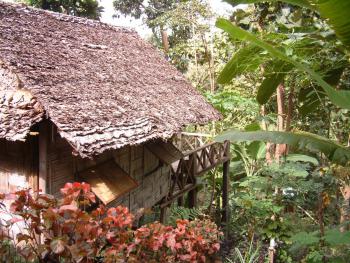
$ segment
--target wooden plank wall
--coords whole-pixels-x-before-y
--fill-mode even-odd
[[[60,196],[60,189],[68,182],[75,182],[74,159],[72,152],[72,148],[64,139],[60,137],[55,128],[56,127],[51,126],[49,130],[48,139],[49,140],[48,147],[48,156],[47,154],[48,170],[47,187],[48,193],[52,194],[58,197]]]
[[[37,189],[38,177],[38,158],[37,160],[38,152],[38,144],[37,137],[30,136],[26,142],[12,142],[1,139],[0,142],[0,192],[8,193],[9,192],[13,192],[20,189],[29,187]]]

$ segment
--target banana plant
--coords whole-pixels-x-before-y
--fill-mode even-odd
[[[316,72],[310,68],[306,64],[288,56],[278,47],[272,45],[250,33],[234,25],[230,21],[223,19],[217,19],[217,26],[227,32],[233,38],[249,42],[255,46],[263,49],[269,52],[271,56],[285,62],[299,70],[307,73],[322,87],[333,104],[346,109],[350,109],[350,91],[336,90]],[[350,1],[338,0],[282,0],[283,2],[307,8],[317,12],[324,18],[334,31],[339,39],[350,52],[350,15]],[[262,104],[266,103],[277,88],[277,80],[282,80],[285,75],[277,73],[264,81],[259,90],[257,98],[258,102]],[[239,63],[239,57],[234,56],[224,69],[218,79],[218,82],[222,84],[229,82],[233,75],[229,65],[235,64]],[[240,4],[250,4],[264,2],[278,2],[275,0],[224,0],[234,6]],[[281,72],[288,72],[291,68],[288,69]],[[280,62],[275,65],[279,66]]]
[[[350,18],[349,14],[350,10],[350,1],[344,0],[278,0],[286,3],[291,4],[310,9],[319,13],[328,23],[333,29],[338,37],[349,50],[350,48],[350,28],[349,26],[350,22]],[[277,0],[225,0],[225,2],[229,3],[234,6],[240,4],[250,4],[266,2],[277,2]]]
[[[330,161],[341,164],[346,164],[350,159],[350,149],[343,146],[334,141],[328,139],[311,133],[303,132],[289,132],[267,131],[229,131],[216,137],[216,141],[221,142],[228,140],[235,142],[246,141],[267,141],[272,142],[278,144],[288,144],[293,147],[299,149],[305,149],[311,152],[322,153],[329,158]]]
[[[237,39],[243,41],[248,42],[248,48],[252,50],[252,46],[264,51],[277,61],[274,66],[283,70],[264,80],[258,92],[257,101],[262,104],[266,103],[276,89],[278,84],[290,70],[297,70],[306,74],[320,86],[333,104],[341,108],[350,109],[350,91],[342,90],[338,90],[333,87],[334,83],[327,81],[317,72],[312,69],[303,61],[286,53],[281,47],[274,45],[239,27],[233,24],[228,20],[220,18],[216,22],[217,27],[229,34],[232,39]],[[297,148],[301,148],[316,152],[321,152],[327,156],[332,162],[343,164],[347,163],[350,159],[350,149],[326,138],[312,134],[303,132],[280,132],[258,131],[241,132],[237,131],[230,131],[217,137],[218,142],[227,139],[235,142],[240,141],[267,141],[282,144],[288,144]],[[319,13],[321,17],[326,20],[346,49],[350,52],[350,10],[350,1],[336,0],[284,0],[284,2],[311,9]],[[236,59],[240,57],[234,56],[221,73],[217,82],[224,84],[230,82],[235,75],[234,68],[229,66],[240,63]],[[266,2],[277,2],[274,0],[266,1],[256,0],[226,0],[233,5]],[[251,57],[256,56],[253,53]]]
[[[297,69],[302,72],[305,72],[322,87],[325,92],[333,104],[345,109],[350,109],[350,91],[342,90],[337,90],[325,81],[322,76],[317,73],[306,64],[291,57],[287,55],[281,50],[277,47],[276,47],[257,37],[253,34],[233,24],[228,20],[220,18],[216,21],[216,26],[221,29],[228,33],[232,38],[238,39],[243,41],[247,41],[256,46],[267,51],[271,56],[276,58],[289,64]],[[219,83],[223,84],[227,83],[233,79],[228,76],[232,76],[232,71],[230,65],[235,63],[235,55],[232,60],[227,64],[221,73],[218,79]],[[272,95],[273,92],[270,91],[266,94]],[[266,97],[265,97],[260,101],[266,101]]]

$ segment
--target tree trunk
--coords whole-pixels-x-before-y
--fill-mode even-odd
[[[325,233],[324,214],[324,207],[325,209],[324,200],[324,192],[321,192],[319,196],[319,201],[318,216],[320,235],[320,246],[321,250],[323,250],[325,246],[324,235],[325,237]],[[323,256],[322,261],[323,263],[327,261],[326,260],[325,256]]]
[[[286,119],[286,129],[284,130],[288,131],[286,132],[291,131],[291,123],[293,118],[294,104],[294,87],[291,87],[291,89],[288,98],[288,109]],[[287,145],[286,148],[286,154],[288,154],[289,150],[289,145]]]
[[[340,190],[344,199],[344,200],[340,209],[340,224],[342,225],[340,229],[341,232],[346,232],[344,231],[349,230],[349,226],[348,225],[344,226],[344,224],[349,223],[350,217],[350,185],[346,185],[346,186],[340,188]]]
[[[294,102],[294,89],[292,86],[288,97],[288,110],[286,120],[286,131],[290,131],[291,129],[291,122],[293,118]]]
[[[162,40],[162,43],[164,52],[168,58],[169,48],[170,48],[168,36],[167,32],[163,27],[162,25],[160,28]]]
[[[208,72],[210,83],[210,89],[211,93],[214,93],[215,89],[215,77],[214,58],[214,51],[213,44],[212,42],[210,47],[206,39],[204,34],[202,34],[201,37],[205,52],[205,56],[208,64]],[[208,49],[210,48],[210,50]]]
[[[273,158],[272,154],[273,144],[269,142],[267,142],[266,145],[266,153],[265,158],[267,163],[270,164],[272,163]],[[264,105],[262,105],[260,111],[261,116],[264,117],[266,116],[266,109]],[[263,130],[267,131],[268,129],[268,128],[267,124],[265,120],[262,121],[262,126]]]
[[[286,114],[285,109],[285,92],[284,85],[280,84],[277,89],[277,101],[278,113],[278,117],[277,121],[278,131],[285,131],[285,118]],[[275,157],[276,161],[279,161],[281,156],[285,155],[287,147],[286,144],[277,144],[276,146]]]

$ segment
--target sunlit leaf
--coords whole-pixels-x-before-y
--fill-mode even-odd
[[[287,161],[292,162],[303,162],[310,163],[316,166],[320,164],[319,163],[317,159],[313,157],[307,155],[299,154],[288,154],[286,158]]]
[[[236,6],[240,4],[251,4],[265,2],[278,2],[278,0],[272,0],[268,1],[264,0],[223,0],[226,2],[234,6]],[[313,9],[314,9],[314,6],[311,5],[309,1],[305,0],[284,0],[283,2],[308,8]]]
[[[318,11],[323,18],[327,20],[327,21],[335,32],[337,36],[343,43],[345,45],[350,49],[350,15],[349,17],[350,11],[350,1],[346,0],[311,0],[308,2],[313,2],[315,5]]]
[[[283,83],[283,82],[286,75],[292,68],[290,64],[283,61],[278,60],[278,61],[272,63],[272,64],[268,65],[269,67],[264,73],[264,79],[261,85],[258,90],[257,96],[257,100],[260,104],[264,104],[267,103],[270,98],[276,90],[279,84]]]
[[[218,78],[218,84],[225,84],[231,81],[235,77],[247,72],[255,70],[262,62],[262,57],[258,55],[260,50],[261,52],[261,48],[253,45],[249,45],[242,48],[237,52],[233,55],[232,59],[228,62],[222,71]]]
[[[347,148],[333,141],[323,137],[313,134],[305,132],[289,132],[267,131],[255,131],[251,132],[233,131],[229,131],[216,137],[216,141],[222,142],[228,140],[235,142],[244,141],[265,141],[272,142],[278,144],[288,144],[294,147],[301,149],[305,149],[315,153],[321,152],[325,154],[330,160],[336,163],[344,164],[350,160],[350,149]]]
[[[335,32],[337,36],[343,43],[345,45],[350,49],[350,15],[349,17],[350,9],[350,1],[346,0],[281,0],[283,2],[296,5],[310,9],[319,12],[322,18],[324,18],[331,27]],[[241,4],[249,4],[267,2],[277,2],[277,0],[224,0],[234,6]]]
[[[336,105],[342,108],[350,109],[350,91],[340,90],[336,90],[330,85],[317,73],[306,65],[294,59],[289,57],[277,48],[262,40],[258,38],[254,35],[234,25],[228,20],[219,18],[216,23],[217,27],[222,29],[226,32],[230,34],[231,37],[244,41],[248,41],[266,50],[274,57],[278,59],[283,60],[295,66],[300,71],[308,73],[324,90],[331,101]]]

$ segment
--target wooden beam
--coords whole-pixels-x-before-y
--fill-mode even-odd
[[[183,189],[175,192],[168,200],[163,202],[160,206],[160,208],[163,208],[169,205],[170,204],[179,197],[192,190],[198,186],[194,184],[189,184],[191,185],[188,185]]]
[[[166,206],[164,207],[162,207],[160,213],[160,223],[164,224],[166,220],[166,216],[168,207]]]
[[[227,161],[223,163],[223,175],[222,194],[222,222],[224,225],[226,229],[226,236],[228,233],[228,226],[230,218],[229,209],[229,191],[230,183],[229,176],[230,160],[227,160]],[[227,145],[225,155],[229,157],[230,152],[230,148],[228,143]]]
[[[184,196],[180,196],[177,201],[179,207],[180,206],[184,206]]]
[[[196,137],[202,137],[213,138],[213,136],[209,134],[198,133],[182,132],[179,134],[182,135]]]
[[[198,191],[197,187],[192,190],[188,192],[188,204],[189,208],[196,208],[197,206],[198,195]]]
[[[225,157],[221,159],[213,164],[212,164],[204,169],[196,173],[196,177],[201,176],[205,173],[211,170],[217,166],[226,162],[230,160],[230,158],[229,157]]]
[[[48,188],[47,186],[49,182],[48,181],[48,152],[50,133],[50,123],[47,121],[43,121],[43,122],[39,124],[39,171],[38,184],[38,188],[43,192],[41,193],[46,193],[48,192]]]
[[[193,190],[189,191],[188,194],[188,204],[189,208],[193,208],[197,207],[197,201],[198,191],[197,187],[196,187]],[[194,176],[195,176],[198,168],[197,165],[198,165],[198,161],[197,158],[194,158],[193,169],[193,176],[195,181],[195,186],[196,186],[197,186],[196,179]]]

